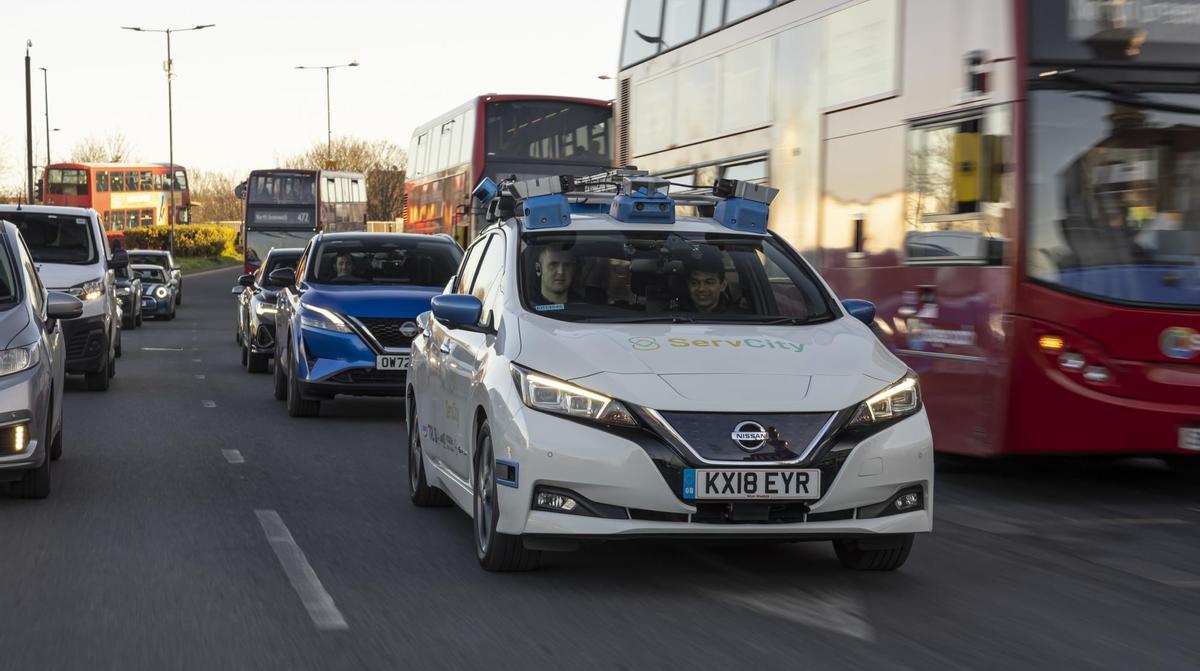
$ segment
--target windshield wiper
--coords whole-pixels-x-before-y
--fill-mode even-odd
[[[579,321],[595,323],[694,323],[695,319],[687,316],[675,314],[676,315],[664,315],[635,317],[590,318],[586,317],[579,319]]]

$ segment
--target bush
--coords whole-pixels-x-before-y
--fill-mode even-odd
[[[176,255],[183,257],[213,257],[225,255],[235,255],[234,242],[237,235],[236,227],[207,224],[176,225]],[[168,249],[170,245],[170,229],[166,226],[129,229],[125,230],[126,247],[130,249]]]

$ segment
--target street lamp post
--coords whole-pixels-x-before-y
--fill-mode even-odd
[[[122,26],[122,29],[139,32],[162,33],[166,35],[167,59],[164,68],[167,77],[168,91],[168,132],[169,156],[167,181],[169,192],[168,206],[170,247],[173,256],[175,252],[175,200],[174,196],[176,173],[173,155],[173,108],[172,91],[173,63],[171,55],[171,33],[176,32],[196,31],[212,27],[216,24],[204,24],[186,28],[169,28],[163,29]]]
[[[295,69],[302,70],[307,69],[312,70],[321,69],[325,71],[326,78],[327,108],[327,160],[331,160],[332,156],[331,108],[330,83],[330,70],[345,67],[357,67],[360,65],[356,60],[345,64],[341,64],[321,66],[296,66]]]
[[[46,163],[48,166],[51,162],[50,145],[50,136],[51,130],[48,113],[48,70],[44,67],[39,67],[43,73],[44,85],[44,97],[46,136]]]

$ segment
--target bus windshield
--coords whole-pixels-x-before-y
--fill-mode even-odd
[[[314,205],[316,201],[315,178],[313,174],[295,173],[269,173],[253,175],[247,185],[247,193],[248,203],[252,205]]]
[[[608,107],[576,103],[541,100],[492,102],[487,104],[485,140],[486,154],[489,159],[552,161],[562,163],[609,163],[609,122],[612,114]]]
[[[651,322],[736,322],[752,324],[802,324],[828,320],[837,316],[812,273],[773,238],[747,235],[649,231],[622,231],[595,233],[546,232],[524,234],[520,253],[521,293],[525,307],[542,315],[562,320],[622,323]]]
[[[1091,87],[1077,82],[1075,86],[1034,90],[1031,99],[1029,248],[1026,267],[1031,278],[1077,293],[1118,302],[1175,307],[1200,308],[1200,94],[1155,93]]]
[[[250,229],[246,235],[246,262],[256,268],[273,248],[303,248],[316,232],[312,230],[280,231],[276,230],[268,231]]]

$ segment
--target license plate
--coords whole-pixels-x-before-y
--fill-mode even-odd
[[[815,499],[820,497],[820,471],[815,469],[798,470],[794,469],[684,469],[683,495],[685,499]]]
[[[1194,451],[1200,451],[1200,428],[1181,428],[1179,431],[1179,448]]]
[[[410,365],[410,355],[378,355],[376,361],[376,366],[377,370],[407,370]]]

